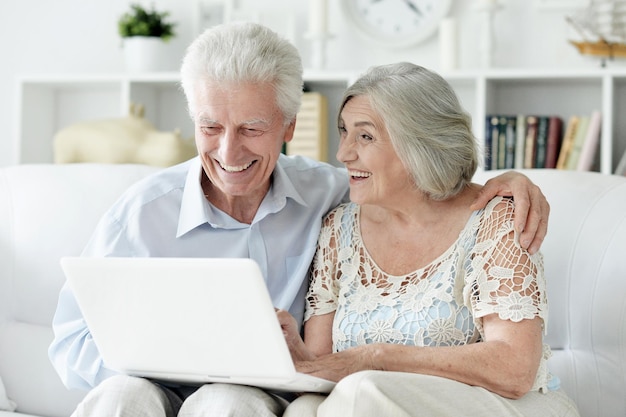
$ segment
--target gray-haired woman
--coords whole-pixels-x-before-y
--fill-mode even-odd
[[[542,342],[547,306],[542,254],[529,252],[520,246],[513,222],[514,201],[508,197],[494,197],[484,209],[472,211],[470,205],[482,187],[470,182],[478,164],[478,152],[470,121],[449,84],[442,77],[417,65],[402,63],[372,68],[347,90],[340,108],[339,125],[341,140],[337,156],[346,166],[350,179],[350,203],[339,206],[325,217],[313,265],[305,315],[304,342],[296,331],[295,323],[286,312],[278,312],[298,370],[339,382],[329,396],[303,395],[289,406],[284,416],[487,416],[578,416],[576,406],[558,387],[558,382],[546,370],[549,347]]]

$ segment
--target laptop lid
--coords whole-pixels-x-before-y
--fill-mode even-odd
[[[258,265],[253,260],[244,258],[177,258],[63,257],[60,263],[91,333],[107,367],[126,374],[185,383],[226,382],[257,386],[269,389],[299,392],[329,392],[335,383],[296,372],[270,297]]]

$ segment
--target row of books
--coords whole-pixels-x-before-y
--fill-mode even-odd
[[[602,120],[601,113],[597,110],[588,115],[571,115],[566,123],[557,115],[488,115],[486,119],[485,144],[485,169],[553,168],[575,170],[592,170],[598,148]]]

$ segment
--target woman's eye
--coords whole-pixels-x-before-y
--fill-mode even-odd
[[[364,142],[369,142],[373,140],[373,138],[369,135],[365,134],[361,134],[357,136],[357,138],[358,140]]]

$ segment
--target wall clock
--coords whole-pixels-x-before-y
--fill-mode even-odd
[[[440,23],[447,15],[450,9],[452,0],[340,0],[344,16],[354,29],[369,40],[385,46],[394,47],[408,47],[419,43],[425,40],[435,33]]]

